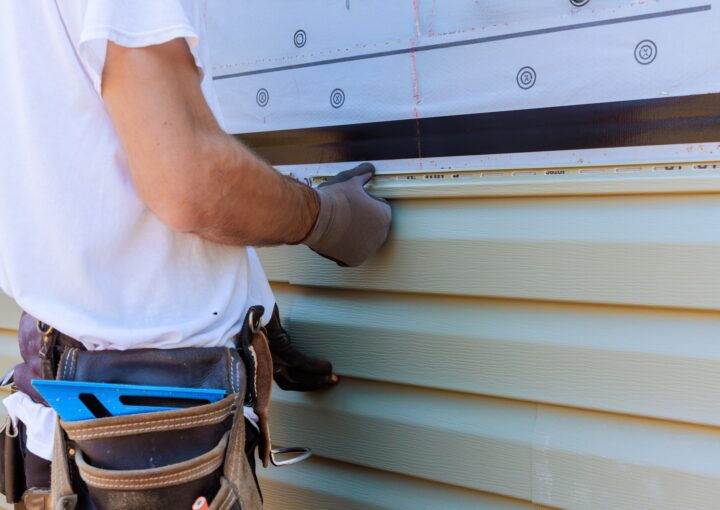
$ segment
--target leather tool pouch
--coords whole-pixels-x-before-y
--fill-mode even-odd
[[[252,463],[257,437],[249,424],[247,430],[243,410],[247,373],[237,350],[226,348],[195,348],[168,350],[104,351],[86,351],[72,348],[66,350],[59,361],[57,379],[134,384],[212,388],[223,388],[230,394],[219,402],[174,410],[59,423],[52,466],[52,508],[72,509],[123,510],[153,508],[191,508],[198,496],[205,496],[213,509],[254,510],[263,508]]]
[[[77,508],[107,510],[158,508],[190,508],[198,496],[207,496],[212,508],[243,510],[262,508],[258,487],[246,455],[245,426],[241,403],[234,394],[219,402],[185,409],[97,419],[60,424],[64,432],[57,442],[52,467],[58,467],[58,476],[53,472],[52,498],[56,506],[65,498],[77,496]]]
[[[9,416],[6,416],[0,428],[0,490],[6,497],[7,503],[22,503],[21,508],[28,510],[41,510],[45,508],[45,500],[49,493],[47,489],[50,485],[49,468],[49,462],[31,453],[25,446],[26,439],[24,426],[21,421],[15,426]]]
[[[18,428],[14,426],[11,419],[6,416],[3,424],[0,430],[0,468],[2,468],[2,473],[0,473],[0,487],[1,491],[6,497],[7,503],[15,503],[21,501],[25,488],[24,463],[21,449],[20,436]]]

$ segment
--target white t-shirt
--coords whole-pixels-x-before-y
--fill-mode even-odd
[[[100,95],[100,82],[107,39],[126,46],[146,46],[185,36],[200,67],[208,63],[203,2],[188,0],[44,0],[0,2],[0,237],[0,287],[31,314],[85,344],[89,349],[170,348],[181,346],[220,346],[237,331],[248,306],[262,303],[270,312],[274,301],[261,265],[252,249],[214,244],[194,235],[172,232],[140,201],[131,182],[126,157]],[[204,73],[203,91],[216,116],[220,114],[209,73]]]
[[[254,249],[214,244],[194,235],[172,232],[140,201],[130,179],[126,157],[100,95],[101,77],[107,41],[138,48],[182,37],[187,40],[199,67],[209,69],[204,0],[14,0],[0,2],[0,288],[31,314],[94,349],[164,348],[225,345],[237,331],[249,305],[265,305],[267,321],[275,301]],[[206,98],[216,115],[220,114],[209,70],[201,83]]]

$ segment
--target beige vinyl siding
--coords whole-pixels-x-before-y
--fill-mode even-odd
[[[14,301],[0,292],[0,330],[16,330],[19,322],[20,311]]]
[[[303,464],[301,469],[270,469],[263,472],[263,484],[266,508],[316,510],[438,510],[442,509],[465,510],[538,510],[546,508],[523,501],[416,479],[409,477],[314,457]]]
[[[0,291],[0,376],[3,375],[19,361],[19,353],[17,345],[17,328],[20,312],[15,303]],[[5,503],[5,498],[0,495],[0,508],[10,510],[13,506]],[[4,389],[0,391],[0,400],[10,393]],[[5,416],[6,412],[4,407],[0,404],[0,416]]]
[[[378,257],[362,268],[340,268],[301,247],[262,249],[261,255],[293,339],[307,351],[331,357],[343,379],[337,388],[314,396],[276,392],[273,410],[276,442],[313,446],[316,456],[312,463],[270,472],[270,509],[313,507],[291,504],[278,493],[292,486],[322,508],[346,508],[333,497],[367,502],[358,508],[405,508],[387,501],[380,481],[362,489],[342,480],[332,494],[312,489],[318,475],[332,477],[334,462],[352,472],[357,469],[390,480],[399,475],[448,499],[437,508],[466,508],[453,499],[459,488],[484,497],[493,494],[508,503],[568,509],[716,509],[720,500],[720,318],[720,195],[679,193],[603,195],[586,184],[582,195],[536,196],[526,189],[503,197],[462,196],[462,185],[434,194],[432,188],[382,190],[394,198],[395,222],[390,243]],[[399,485],[395,494],[414,495],[414,489]],[[465,190],[468,195],[483,195],[475,185]],[[657,181],[657,189],[670,190],[668,181]]]
[[[275,292],[293,334],[314,352],[327,354],[345,376],[475,394],[557,404],[720,426],[720,315],[716,313],[675,310],[473,298],[449,296],[439,300],[435,296],[332,290],[275,284]]]
[[[435,199],[399,200],[394,202],[394,226],[392,243],[379,257],[363,267],[348,269],[334,266],[301,247],[292,248],[292,264],[285,269],[275,260],[270,266],[280,268],[279,279],[298,285],[436,294],[439,300],[448,295],[687,308],[716,310],[720,308],[720,271],[714,271],[720,260],[720,195],[689,195],[468,199]]]
[[[19,321],[20,311],[15,302],[0,292],[0,378],[19,361],[19,353],[17,343],[17,328]],[[0,407],[0,412],[4,412],[4,408]],[[0,398],[4,394],[0,390]]]

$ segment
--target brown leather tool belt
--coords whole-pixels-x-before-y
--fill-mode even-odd
[[[29,382],[34,378],[128,384],[224,389],[228,396],[219,402],[181,409],[70,422],[58,421],[52,465],[51,490],[49,495],[27,486],[24,474],[29,467],[17,468],[29,458],[16,429],[7,421],[0,438],[5,472],[0,482],[9,502],[18,502],[25,492],[25,503],[38,504],[42,496],[46,508],[114,510],[157,508],[190,508],[199,496],[207,497],[211,509],[252,510],[263,508],[254,470],[254,453],[257,445],[264,466],[270,459],[271,444],[267,420],[272,378],[272,361],[266,335],[259,322],[263,312],[262,307],[253,307],[248,311],[242,331],[235,337],[235,348],[142,349],[125,351],[88,351],[77,341],[26,314],[22,315],[19,332],[23,362],[14,369],[14,386],[39,401],[43,400]],[[260,419],[260,435],[244,419],[243,408],[251,405]]]

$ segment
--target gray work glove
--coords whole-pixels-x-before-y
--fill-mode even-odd
[[[387,239],[391,223],[392,212],[388,203],[384,200],[376,198],[365,191],[364,186],[375,174],[375,167],[369,163],[363,163],[355,168],[339,173],[320,185],[317,190],[320,206],[318,217],[312,231],[303,243],[322,256],[334,261],[341,266],[358,266],[377,252]]]

